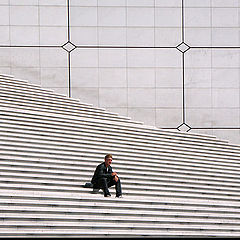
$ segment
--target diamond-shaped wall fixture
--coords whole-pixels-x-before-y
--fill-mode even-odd
[[[74,44],[69,41],[63,45],[62,44],[62,48],[68,52],[69,52],[73,51],[76,47]]]
[[[176,48],[183,53],[189,50],[190,48],[190,46],[183,42],[179,44]]]
[[[191,130],[191,127],[188,125],[184,123],[181,124],[181,125],[177,127],[178,130],[183,132],[187,132]]]

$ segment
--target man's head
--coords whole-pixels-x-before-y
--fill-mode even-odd
[[[112,162],[112,155],[111,154],[107,154],[105,157],[105,163],[106,167],[110,166]]]

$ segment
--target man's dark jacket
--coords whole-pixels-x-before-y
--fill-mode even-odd
[[[108,166],[108,171],[107,168],[105,165],[105,162],[104,162],[100,164],[96,167],[96,168],[93,176],[91,182],[93,185],[97,185],[99,179],[102,178],[106,178],[110,181],[113,177],[112,174],[113,170],[112,172],[112,167],[110,166]]]

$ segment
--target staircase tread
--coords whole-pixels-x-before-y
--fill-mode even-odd
[[[55,92],[24,80],[18,79],[13,76],[0,74],[0,200],[0,208],[2,219],[0,226],[0,237],[39,237],[44,236],[59,237],[115,237],[124,236],[125,238],[141,236],[153,237],[162,236],[172,237],[221,236],[240,236],[240,172],[240,144],[231,144],[212,135],[157,128],[107,110]],[[92,188],[85,188],[84,184],[90,181],[96,166],[102,162],[106,153],[113,153],[114,158],[113,169],[117,171],[121,179],[124,198],[115,198],[115,187],[110,188],[111,198],[105,198],[102,190],[94,194]]]

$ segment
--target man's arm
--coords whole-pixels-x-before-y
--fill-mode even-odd
[[[115,172],[113,172],[112,167],[108,167],[111,168],[109,170],[111,171],[109,171],[111,174],[111,176],[117,176],[117,173]]]
[[[117,182],[118,180],[117,172],[113,172],[111,167],[110,169],[111,175],[113,179]]]

